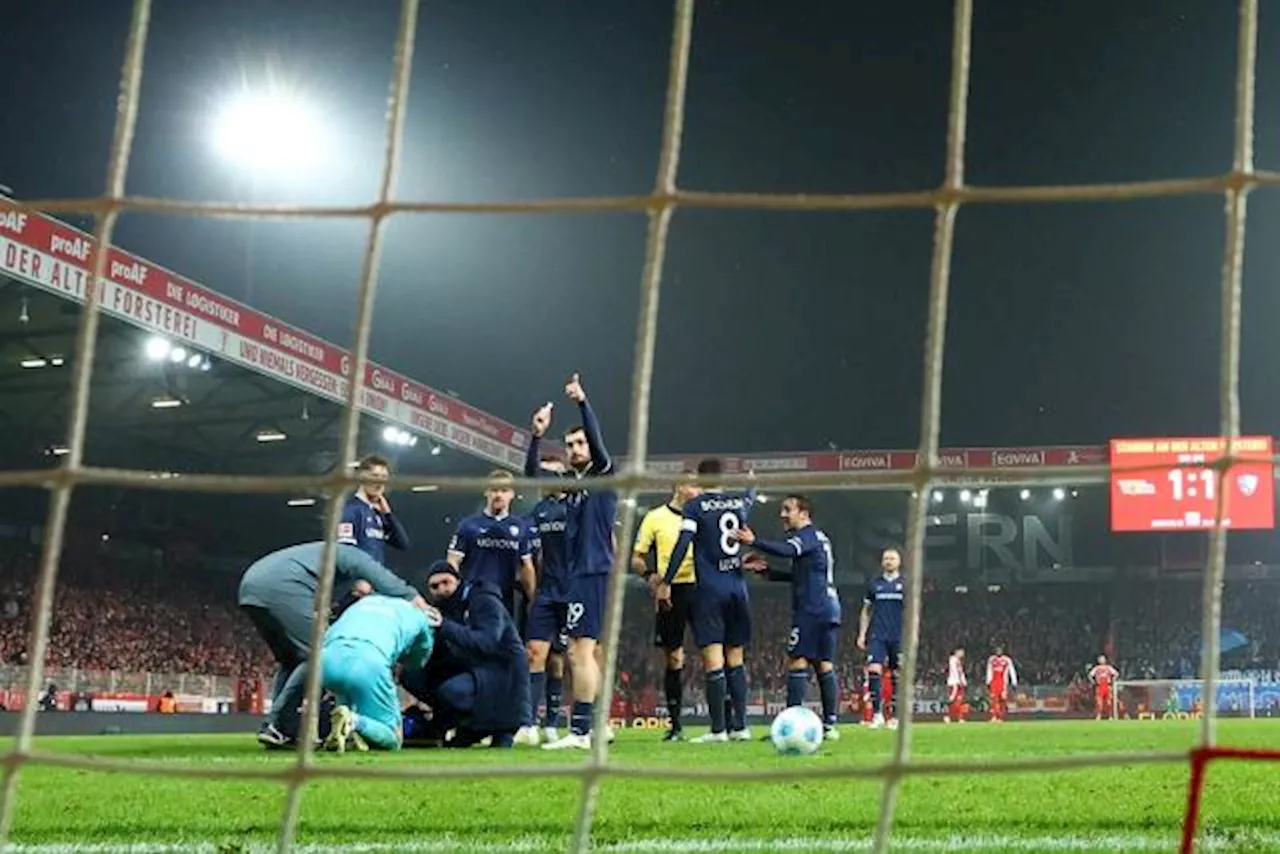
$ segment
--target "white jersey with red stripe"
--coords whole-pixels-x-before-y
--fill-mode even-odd
[[[967,678],[964,670],[963,659],[959,656],[952,654],[949,659],[947,681],[948,687],[962,687],[967,685]]]
[[[1119,675],[1117,670],[1109,664],[1097,664],[1089,671],[1089,679],[1101,690],[1110,690],[1112,685]]]
[[[988,686],[995,685],[1006,687],[1016,687],[1018,679],[1015,666],[1011,658],[1006,654],[990,656],[987,663],[986,682]]]

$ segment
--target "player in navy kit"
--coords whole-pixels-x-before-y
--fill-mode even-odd
[[[871,580],[864,598],[859,624],[858,648],[868,652],[868,677],[874,712],[871,729],[885,726],[885,710],[882,705],[882,675],[885,669],[896,673],[899,663],[905,584],[900,572],[902,560],[900,551],[894,547],[883,550],[881,559],[882,575]],[[895,726],[891,715],[890,729]]]
[[[484,512],[462,519],[448,547],[447,561],[467,582],[484,581],[493,585],[499,590],[509,615],[515,616],[515,592],[518,584],[522,589],[527,601],[532,601],[535,584],[535,572],[532,560],[532,545],[527,526],[518,518],[509,513],[514,496],[510,473],[498,470],[489,474],[490,487],[484,493],[486,505]]]
[[[767,574],[770,581],[789,581],[792,586],[793,623],[788,638],[787,654],[789,661],[787,691],[787,706],[803,705],[811,664],[817,671],[826,739],[838,739],[838,689],[834,665],[837,637],[841,620],[841,607],[834,581],[834,558],[830,539],[812,523],[812,504],[806,496],[790,495],[782,503],[779,514],[788,535],[785,541],[760,540],[749,527],[744,526],[738,534],[739,541],[769,555],[791,559],[791,569],[787,571],[768,569]]]
[[[347,498],[339,521],[337,542],[352,545],[362,550],[376,561],[385,565],[385,546],[389,545],[403,552],[410,547],[409,537],[404,527],[393,514],[386,496],[386,484],[389,478],[389,464],[384,458],[370,454],[359,461],[356,471],[362,483],[353,494]]]
[[[698,743],[751,739],[745,722],[746,690],[744,654],[751,637],[751,619],[741,543],[737,540],[754,502],[754,492],[728,492],[719,489],[705,490],[694,486],[693,495],[684,506],[681,534],[654,595],[660,606],[670,607],[671,586],[691,545],[694,549],[697,592],[692,607],[692,623],[695,642],[702,653],[712,731],[693,740]],[[721,474],[722,467],[719,459],[706,459],[696,468],[699,475]],[[726,721],[725,697],[728,693],[730,720]]]
[[[545,697],[546,709],[541,734],[531,717],[515,736],[516,745],[537,745],[541,739],[551,743],[559,739],[558,729],[563,688],[563,656],[567,647],[567,622],[570,593],[569,563],[566,548],[566,533],[568,506],[564,490],[558,485],[544,489],[544,496],[533,509],[529,520],[535,545],[534,556],[538,575],[537,592],[529,610],[526,626],[526,638],[529,662],[531,694],[531,715],[536,715],[537,706]],[[542,460],[542,470],[562,474],[565,465],[557,458],[549,457]]]
[[[544,745],[544,749],[589,748],[592,717],[600,679],[600,668],[596,654],[598,642],[602,636],[609,577],[614,565],[616,547],[614,529],[617,510],[617,493],[611,490],[589,488],[588,479],[611,474],[614,468],[596,418],[576,373],[565,386],[565,394],[578,405],[582,422],[565,433],[564,440],[569,469],[564,475],[567,507],[565,532],[569,569],[569,597],[566,615],[573,698],[569,735]],[[527,477],[552,474],[540,466],[540,441],[551,424],[553,405],[549,402],[535,412],[531,426],[531,439],[524,471]]]

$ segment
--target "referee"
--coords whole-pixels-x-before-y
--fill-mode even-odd
[[[655,646],[663,650],[665,657],[664,690],[671,726],[663,740],[678,741],[683,739],[681,716],[683,694],[684,636],[689,623],[693,599],[697,590],[693,553],[690,548],[673,580],[670,607],[658,608],[655,617]],[[667,566],[681,531],[683,508],[695,491],[694,484],[677,483],[668,502],[652,509],[643,517],[633,551],[632,569],[645,580],[651,594],[661,579],[659,571]]]

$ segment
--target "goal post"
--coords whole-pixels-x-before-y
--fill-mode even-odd
[[[1148,720],[1171,719],[1199,719],[1205,710],[1204,679],[1165,679],[1161,680],[1119,680],[1112,694],[1112,715],[1116,718],[1122,717]],[[1223,679],[1216,682],[1215,711],[1219,717],[1253,718],[1256,714],[1256,679]]]

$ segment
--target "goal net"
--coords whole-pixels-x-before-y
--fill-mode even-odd
[[[1206,704],[1206,680],[1120,680],[1112,694],[1112,717],[1145,720],[1186,720],[1203,718]],[[1220,717],[1251,718],[1256,716],[1257,681],[1253,680],[1223,679],[1214,684],[1216,701],[1213,705],[1213,713]]]
[[[835,814],[854,805],[831,781],[859,780],[879,787],[874,811],[856,842],[753,841],[736,846],[733,837],[712,838],[688,850],[891,850],[904,781],[923,774],[956,778],[1142,764],[1190,767],[1191,783],[1182,847],[1189,852],[1195,839],[1203,767],[1219,758],[1280,758],[1275,755],[1218,749],[1216,719],[1252,713],[1255,698],[1248,684],[1219,680],[1227,532],[1219,517],[1200,571],[1200,682],[1122,683],[1115,702],[1160,709],[1176,701],[1180,714],[1200,706],[1197,749],[1069,755],[1069,748],[1000,760],[954,752],[922,761],[914,752],[918,715],[945,713],[944,693],[924,677],[945,666],[947,649],[921,650],[927,543],[931,526],[954,525],[934,507],[934,488],[956,484],[1063,493],[1062,485],[1106,485],[1112,468],[1106,463],[1028,465],[988,453],[984,462],[942,460],[940,443],[948,310],[957,216],[962,206],[1096,202],[1198,195],[1224,198],[1217,436],[1241,436],[1239,374],[1246,206],[1251,189],[1280,187],[1280,175],[1255,169],[1253,151],[1258,1],[1239,0],[1232,165],[1225,175],[1071,186],[974,186],[965,180],[965,155],[974,1],[954,0],[942,186],[874,194],[714,192],[683,188],[677,182],[693,31],[695,0],[676,0],[659,153],[651,192],[637,195],[473,203],[403,200],[396,193],[420,4],[402,0],[397,24],[378,193],[365,204],[331,207],[200,204],[130,196],[126,186],[152,11],[151,0],[134,0],[104,191],[94,199],[37,200],[12,206],[17,212],[94,215],[93,244],[63,251],[97,287],[87,287],[68,368],[71,378],[66,434],[50,466],[0,473],[0,488],[47,490],[49,500],[30,610],[29,662],[16,695],[25,696],[0,790],[0,848],[10,841],[23,798],[36,797],[46,777],[19,786],[19,778],[65,769],[126,772],[166,780],[258,781],[280,786],[285,794],[278,824],[278,850],[292,851],[303,816],[303,791],[334,791],[320,779],[456,784],[478,807],[498,799],[475,784],[514,779],[572,794],[574,811],[568,849],[577,854],[592,848],[605,781],[714,783],[726,797],[751,784],[824,785]],[[589,751],[577,762],[508,761],[490,754],[476,761],[327,764],[314,757],[315,710],[320,707],[323,621],[315,620],[306,690],[307,717],[297,755],[286,763],[252,765],[151,761],[50,750],[35,741],[38,704],[29,700],[47,694],[64,539],[76,533],[69,519],[73,493],[105,488],[230,495],[305,494],[326,509],[320,523],[329,535],[313,613],[329,615],[334,596],[334,566],[342,500],[359,481],[350,474],[358,457],[385,222],[396,215],[429,213],[447,214],[644,213],[648,221],[635,324],[634,368],[627,405],[625,462],[596,487],[618,491],[617,562],[609,582],[601,648],[605,651]],[[703,486],[757,487],[770,492],[851,490],[891,492],[906,506],[891,542],[902,549],[905,591],[901,661],[894,688],[899,723],[882,764],[785,764],[750,770],[696,757],[667,768],[613,763],[607,727],[620,677],[617,657],[640,497],[670,490],[673,472],[653,466],[649,445],[659,308],[668,238],[677,208],[815,212],[924,211],[933,215],[917,444],[905,466],[861,464],[798,472],[740,470],[701,479]],[[331,474],[174,472],[98,464],[86,456],[91,390],[113,263],[109,248],[118,218],[124,212],[289,220],[346,218],[369,226],[361,257],[351,345],[330,395],[342,403]],[[483,475],[436,476],[396,481],[395,488],[479,494],[493,485]],[[695,822],[712,834],[730,833],[743,817],[755,812],[812,814],[812,801],[770,811],[747,805],[728,816],[701,812]],[[625,850],[681,850],[677,841],[645,847],[632,839],[631,828],[616,819],[605,828]],[[546,802],[520,802],[519,817],[547,827],[560,821],[540,813]],[[1014,699],[1049,715],[1063,708],[1063,698],[1027,696]],[[500,443],[482,436],[476,442],[522,450],[528,435],[518,432]],[[536,843],[492,849],[463,840],[454,850],[543,850]],[[426,806],[415,815],[425,835],[438,818]],[[65,839],[38,850],[77,850],[78,839]],[[148,833],[137,838],[147,850],[169,850]],[[512,486],[533,494],[540,482],[518,477]],[[150,403],[161,412],[182,402],[166,396]],[[1224,476],[1239,461],[1230,454],[1215,466]],[[1035,850],[1085,849],[1071,840]],[[635,798],[671,804],[670,791]],[[940,849],[975,851],[953,837]],[[1012,537],[1001,528],[993,547],[1006,548]],[[989,850],[1033,850],[1027,844],[993,845]],[[140,824],[115,814],[103,824]],[[1044,634],[1073,631],[1044,622]],[[991,807],[1008,813],[1008,800],[1000,797]],[[929,805],[921,812],[962,812]],[[201,842],[177,850],[212,850]],[[435,409],[414,430],[426,430]],[[999,520],[978,519],[977,530]],[[792,329],[798,347],[805,331]],[[413,844],[407,850],[443,851]]]

